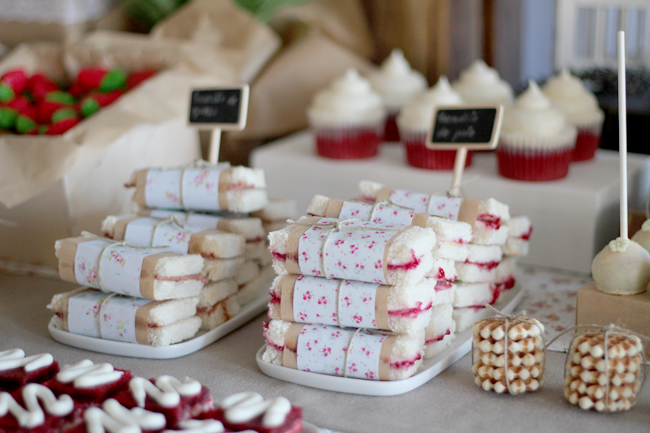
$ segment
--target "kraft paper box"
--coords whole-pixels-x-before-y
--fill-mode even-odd
[[[623,296],[607,294],[597,290],[594,282],[579,289],[577,293],[576,306],[576,324],[583,325],[607,325],[611,323],[641,334],[650,337],[650,290],[636,295]],[[646,356],[650,355],[650,342],[644,341],[644,348]]]
[[[16,228],[0,226],[0,259],[55,267],[56,263],[53,246],[56,239],[78,235],[82,229],[97,233],[105,215],[127,213],[131,208],[131,192],[122,186],[134,170],[150,166],[177,166],[186,164],[200,157],[198,133],[186,126],[188,100],[191,87],[216,86],[231,82],[233,76],[227,73],[200,74],[180,60],[166,58],[164,44],[150,45],[147,52],[138,57],[110,55],[119,51],[119,40],[109,45],[106,37],[103,49],[93,51],[88,42],[65,50],[55,44],[37,44],[21,46],[0,63],[0,73],[19,65],[31,72],[40,70],[59,82],[76,75],[79,68],[88,65],[88,59],[95,59],[104,66],[120,66],[130,70],[145,69],[151,60],[167,62],[158,74],[101,111],[60,136],[0,136],[0,219],[18,223]]]

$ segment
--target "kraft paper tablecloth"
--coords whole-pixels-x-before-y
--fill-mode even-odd
[[[72,289],[75,285],[54,280],[0,273],[0,350],[22,347],[28,355],[49,351],[62,365],[87,358],[97,362],[108,362],[119,368],[132,370],[135,375],[154,377],[164,374],[195,378],[210,388],[214,399],[218,400],[233,393],[250,390],[259,392],[267,398],[282,395],[304,408],[304,419],[318,426],[342,432],[616,432],[632,432],[647,431],[650,420],[650,385],[643,392],[636,407],[629,412],[611,415],[583,411],[567,403],[562,395],[564,354],[549,352],[547,357],[546,384],[539,392],[515,397],[485,392],[473,384],[469,354],[423,386],[406,394],[392,397],[371,397],[330,392],[287,383],[265,376],[256,366],[255,355],[263,343],[262,322],[266,316],[261,315],[237,331],[196,353],[173,360],[147,360],[106,355],[69,347],[56,342],[49,336],[47,329],[50,313],[44,308],[54,294]]]

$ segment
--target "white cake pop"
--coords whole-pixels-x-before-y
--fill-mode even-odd
[[[644,292],[650,281],[650,253],[643,247],[636,242],[620,237],[608,244],[594,259],[592,263],[592,274],[596,284],[596,288],[605,293],[620,295],[631,295]]]
[[[632,240],[638,243],[644,248],[650,252],[650,218],[643,223],[642,227],[632,238]]]

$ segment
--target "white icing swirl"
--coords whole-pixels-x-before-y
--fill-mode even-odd
[[[262,425],[266,427],[276,427],[282,425],[285,421],[287,416],[291,410],[291,403],[284,397],[279,397],[269,400],[264,400],[260,394],[252,392],[245,392],[230,396],[223,401],[221,405],[225,412],[225,417],[229,422],[236,423],[247,422],[263,414]]]
[[[630,243],[630,240],[625,238],[619,237],[614,240],[610,241],[609,246],[610,250],[613,252],[625,252]]]
[[[460,73],[460,77],[453,83],[453,87],[467,103],[478,104],[490,104],[497,103],[507,105],[513,102],[514,95],[512,89],[509,84],[500,79],[498,72],[494,69],[487,66],[483,60],[476,60],[470,67]]]
[[[222,422],[215,420],[209,419],[207,420],[188,420],[182,421],[178,423],[180,430],[164,430],[163,433],[171,433],[179,431],[182,431],[190,433],[221,433],[225,431]]]
[[[0,353],[0,371],[1,371],[23,367],[26,372],[37,370],[37,369],[51,365],[54,361],[52,355],[47,353],[29,356],[30,357],[25,357],[24,351],[20,349],[13,349],[1,352]]]
[[[323,127],[340,126],[344,124],[353,124],[363,126],[381,123],[385,116],[381,97],[371,89],[370,83],[358,75],[357,70],[349,69],[344,76],[336,80],[326,89],[316,95],[311,106],[308,110],[309,119],[315,127]]]
[[[526,137],[538,139],[549,139],[547,146],[566,146],[567,143],[574,144],[576,129],[568,123],[562,113],[553,107],[548,99],[544,95],[535,82],[531,80],[527,89],[517,99],[514,105],[506,107],[502,125],[502,135],[507,138],[509,133],[520,137]]]
[[[68,383],[74,381],[74,386],[78,388],[87,388],[117,381],[121,377],[124,372],[120,371],[115,371],[111,364],[105,363],[94,365],[92,361],[86,359],[77,363],[63,367],[56,377],[59,382]]]
[[[423,133],[431,126],[433,119],[433,113],[436,107],[440,105],[461,105],[463,101],[459,94],[452,89],[446,76],[441,76],[437,83],[429,90],[421,94],[412,102],[404,106],[397,118],[397,122],[400,130],[422,130]]]
[[[171,376],[164,375],[157,379],[155,385],[147,379],[140,377],[133,378],[129,384],[131,392],[138,406],[144,407],[147,395],[163,407],[169,408],[177,406],[180,402],[182,396],[191,396],[199,394],[201,390],[201,384],[197,381],[187,378],[182,382]]]
[[[373,88],[381,95],[385,105],[389,111],[396,111],[406,103],[412,100],[415,96],[426,88],[427,84],[426,80],[422,74],[412,69],[400,49],[394,49],[382,65],[379,71],[371,73],[368,78]]]
[[[102,409],[95,407],[87,409],[84,414],[84,419],[86,423],[86,428],[89,433],[103,433],[107,431],[111,433],[138,433],[142,430],[161,430],[166,424],[166,420],[163,414],[150,412],[139,407],[136,407],[129,410],[113,399],[107,399],[102,405]]]
[[[32,428],[42,425],[45,419],[45,414],[38,400],[41,401],[47,413],[58,417],[62,417],[72,412],[74,405],[73,401],[69,395],[62,395],[57,399],[49,388],[39,384],[29,384],[23,388],[22,395],[26,409],[16,402],[14,398],[8,393],[4,392],[0,393],[0,417],[5,416],[8,412],[12,414],[17,421],[19,426],[26,428]]]
[[[570,74],[567,69],[563,69],[560,73],[547,81],[543,88],[544,94],[550,99],[554,106],[560,110],[565,116],[569,122],[579,127],[583,126],[585,127],[592,126],[603,121],[604,115],[598,105],[598,102],[594,94],[587,90],[580,79]]]

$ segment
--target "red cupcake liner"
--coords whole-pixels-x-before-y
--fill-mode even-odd
[[[456,150],[433,150],[426,147],[423,140],[407,141],[405,143],[407,160],[408,164],[414,167],[435,170],[453,170],[455,162],[456,154]],[[466,160],[465,167],[470,167],[472,160],[473,151],[468,151]]]
[[[316,130],[316,147],[318,155],[329,158],[336,159],[361,159],[373,157],[378,154],[378,148],[382,140],[381,133],[375,128],[351,128],[342,130],[332,130],[322,129]]]
[[[565,147],[554,150],[538,151],[530,149],[509,148],[501,143],[497,149],[498,172],[504,177],[511,179],[526,181],[548,181],[560,179],[567,176],[573,153],[573,147]]]
[[[578,134],[576,140],[576,146],[573,153],[572,161],[585,161],[593,159],[598,148],[599,148],[601,135],[598,133],[590,129],[578,129]]]
[[[384,132],[384,141],[389,142],[400,142],[400,137],[399,130],[396,121],[397,113],[388,115],[385,123]]]

